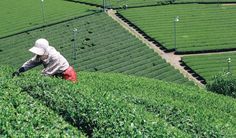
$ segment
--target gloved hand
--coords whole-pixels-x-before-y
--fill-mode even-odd
[[[12,73],[12,77],[16,77],[20,75],[20,73],[16,71],[17,72]]]
[[[19,68],[19,70],[13,73],[12,72],[12,77],[16,77],[20,75],[20,73],[25,72],[25,71],[24,67],[20,67],[22,68]]]
[[[23,67],[21,67],[18,71],[19,73],[24,72],[25,72],[25,68]]]

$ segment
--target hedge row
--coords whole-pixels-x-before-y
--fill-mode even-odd
[[[23,92],[28,94],[38,100],[61,116],[71,124],[75,126],[85,133],[90,137],[159,137],[189,137],[189,135],[173,127],[164,121],[163,119],[157,118],[153,115],[147,112],[143,112],[143,108],[138,108],[132,104],[125,102],[123,98],[116,97],[108,91],[101,91],[98,89],[90,89],[89,84],[84,87],[79,84],[75,85],[70,83],[63,80],[47,78],[48,77],[43,77],[34,73],[29,72],[18,78],[15,78],[15,85]]]
[[[21,91],[23,90],[15,84],[16,79],[9,78],[7,74],[8,74],[11,69],[7,68],[1,66],[0,73],[0,114],[0,137],[86,137],[75,127],[74,127],[64,120],[61,116],[57,114],[53,111],[45,106],[38,100],[33,98],[26,93]]]

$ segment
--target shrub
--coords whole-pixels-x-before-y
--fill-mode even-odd
[[[83,132],[89,137],[189,137],[189,134],[175,128],[174,128],[163,120],[155,118],[152,114],[147,113],[142,110],[131,104],[127,104],[124,99],[115,96],[107,90],[99,89],[91,89],[86,83],[86,87],[80,88],[81,87],[80,83],[76,85],[66,81],[55,78],[51,78],[42,76],[33,71],[25,73],[19,77],[14,79],[14,85],[20,89],[22,93],[28,94],[35,99],[38,100],[56,113],[63,117],[65,120]]]
[[[219,73],[212,77],[212,78],[206,86],[208,90],[216,93],[225,95],[232,96],[232,97],[236,98],[236,79],[234,78],[233,78],[232,74],[228,73],[223,72],[225,73]]]
[[[14,70],[7,67],[0,66],[0,136],[5,138],[10,137],[53,137],[70,138],[79,137],[83,138],[86,136],[75,127],[74,127],[63,119],[62,117],[49,108],[43,105],[39,100],[35,99],[26,93],[21,91],[19,87],[14,84],[16,78],[12,79],[9,74]]]

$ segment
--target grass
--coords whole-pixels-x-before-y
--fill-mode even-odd
[[[174,37],[176,36],[176,44],[177,51],[183,52],[190,51],[198,51],[211,50],[222,49],[235,48],[236,41],[233,39],[236,34],[234,30],[236,29],[234,25],[236,23],[235,16],[235,5],[228,6],[222,5],[210,4],[185,4],[181,5],[172,5],[153,7],[141,8],[137,8],[125,10],[120,11],[120,13],[134,24],[140,28],[146,33],[153,38],[159,42],[168,49],[175,49],[174,41]],[[174,19],[179,15],[179,22],[176,22],[176,35],[174,33]]]
[[[62,0],[45,0],[43,5],[44,5],[45,20],[45,24],[44,24],[41,4],[41,0],[16,0],[18,1],[12,0],[1,0],[0,3],[1,7],[1,11],[0,16],[1,16],[0,31],[0,37],[16,33],[25,30],[59,21],[88,14],[92,12],[95,8],[90,6],[78,4],[76,4]]]

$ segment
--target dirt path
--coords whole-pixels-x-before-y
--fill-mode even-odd
[[[173,52],[171,53],[166,53],[161,50],[161,49],[151,42],[149,41],[141,35],[141,34],[131,27],[126,23],[118,17],[115,15],[116,11],[111,9],[107,11],[107,14],[120,24],[121,26],[127,30],[133,35],[135,36],[145,44],[152,49],[157,53],[164,59],[172,66],[176,69],[180,71],[180,73],[181,73],[190,80],[194,82],[197,85],[201,87],[204,87],[204,85],[199,81],[195,78],[189,73],[181,66],[179,61],[181,60],[181,56],[177,55],[176,56]]]

